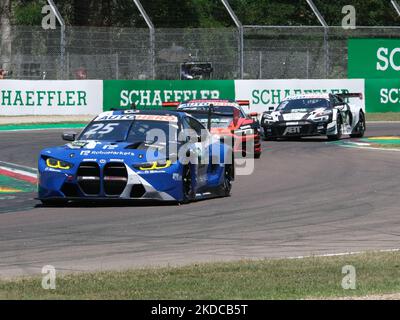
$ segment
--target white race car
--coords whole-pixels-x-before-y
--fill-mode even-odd
[[[282,101],[274,111],[268,111],[263,113],[261,121],[261,125],[263,129],[263,136],[264,140],[271,140],[279,138],[326,135],[331,140],[338,140],[345,134],[354,137],[363,137],[366,128],[365,119],[365,113],[362,107],[351,104],[346,101],[350,98],[357,98],[362,99],[362,93],[331,94],[308,94],[292,96],[288,97]]]

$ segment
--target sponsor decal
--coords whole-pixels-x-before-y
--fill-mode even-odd
[[[83,150],[85,151],[81,151],[80,155],[84,156],[93,155],[107,155],[124,156],[133,156],[136,154],[132,152],[113,151],[101,151]]]
[[[400,112],[400,79],[366,79],[365,81],[366,93],[365,91],[366,107],[366,112]]]
[[[136,120],[140,120],[157,121],[176,122],[178,122],[178,120],[176,116],[172,116],[156,115],[136,115],[135,118]]]
[[[301,129],[301,127],[299,126],[296,126],[292,127],[287,127],[284,132],[283,135],[293,134],[297,134],[300,133]]]
[[[376,38],[374,39],[354,38],[348,40],[348,78],[369,78],[373,79],[380,78],[398,78],[400,70],[400,39],[382,39]]]
[[[61,170],[47,167],[43,170],[50,172],[54,172],[58,173],[63,172]]]
[[[330,93],[333,94],[355,92],[359,92],[364,94],[364,80],[360,79],[290,79],[286,80],[239,80],[235,81],[236,100],[245,100],[250,98],[250,107],[245,109],[246,112],[263,112],[276,107],[286,98],[295,95],[313,94],[317,95]],[[364,108],[365,100],[351,99],[351,103]]]
[[[176,101],[183,102],[188,100],[211,99],[220,99],[235,100],[235,95],[234,80],[228,80],[181,81],[177,80],[170,81],[165,80],[105,80],[103,94],[104,110],[109,110],[112,108],[120,107],[125,108],[135,104],[139,109],[144,108],[161,108],[163,102]]]
[[[101,115],[97,117],[94,121],[112,121],[119,120],[123,121],[124,120],[131,121],[135,119],[135,115],[123,114],[125,115]]]
[[[114,145],[104,145],[102,149],[105,150],[113,150],[119,147],[118,146],[117,144],[112,144]]]
[[[203,101],[199,102],[192,102],[180,105],[180,108],[187,108],[194,107],[192,108],[199,107],[206,107],[212,105],[217,107],[222,106],[234,107],[238,107],[238,105],[239,104],[235,103],[224,101]]]
[[[84,147],[89,143],[86,141],[75,141],[69,144],[67,144],[68,147],[72,149],[79,149]]]
[[[102,110],[102,96],[98,94],[102,89],[102,81],[96,80],[91,80],[49,81],[45,80],[41,81],[19,80],[2,80],[0,91],[0,115],[27,115],[31,114],[38,115],[58,114],[62,115],[81,114],[99,114]]]
[[[46,104],[48,105],[67,106],[87,106],[87,93],[84,91],[37,91],[7,90],[0,90],[0,106],[42,106]]]

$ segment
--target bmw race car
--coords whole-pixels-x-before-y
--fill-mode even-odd
[[[190,114],[198,120],[205,126],[207,126],[212,134],[230,139],[232,144],[234,153],[246,156],[251,156],[257,159],[260,158],[262,152],[261,145],[260,127],[257,119],[258,113],[252,113],[247,116],[241,106],[249,105],[249,101],[242,100],[236,101],[210,99],[208,100],[192,100],[181,103],[177,102],[167,102],[163,103],[163,107],[175,107],[180,111],[184,111]]]
[[[63,139],[71,142],[62,146],[44,149],[40,153],[38,164],[39,177],[38,188],[38,199],[45,204],[62,204],[72,200],[151,200],[174,201],[182,203],[204,198],[219,196],[229,196],[234,178],[234,169],[230,148],[219,141],[213,141],[209,132],[199,121],[184,112],[172,111],[115,110],[100,114],[88,124],[78,136],[74,133],[63,133]]]
[[[357,98],[362,99],[362,93],[349,93],[345,94],[309,94],[292,96],[285,99],[279,104],[275,111],[268,111],[263,113],[261,121],[261,125],[263,130],[263,138],[266,140],[271,139],[310,136],[325,135],[331,140],[337,140],[341,138],[343,134],[347,134],[353,137],[363,137],[366,128],[365,119],[365,114],[362,108],[346,102],[346,98]]]

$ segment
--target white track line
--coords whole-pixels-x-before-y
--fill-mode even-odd
[[[384,148],[365,147],[364,147],[353,145],[345,145],[347,144],[339,145],[338,143],[338,146],[345,147],[345,148],[349,148],[365,150],[370,150],[387,151],[392,151],[399,152],[400,150],[400,149]]]
[[[311,255],[303,256],[298,256],[288,257],[285,259],[301,259],[317,257],[327,257],[344,256],[351,255],[364,254],[370,252],[377,252],[381,253],[388,252],[400,252],[400,249],[384,249],[380,250],[361,251],[347,252],[338,253],[326,254]]]

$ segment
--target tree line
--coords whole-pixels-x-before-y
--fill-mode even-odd
[[[150,16],[155,26],[160,28],[205,27],[231,27],[233,23],[220,0],[142,0],[142,5]],[[144,20],[140,15],[132,0],[54,0],[62,15],[68,25],[85,26],[145,27]],[[319,25],[318,21],[305,0],[228,0],[243,24],[252,25]],[[340,25],[343,17],[342,7],[350,4],[356,8],[357,16],[357,25],[364,26],[399,25],[400,20],[389,0],[337,0],[333,2],[324,0],[313,0],[329,25]],[[9,15],[9,22],[16,25],[40,25],[42,17],[41,9],[46,4],[46,0],[1,0],[0,15]]]

